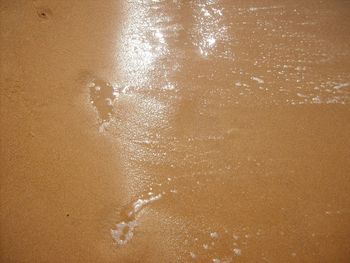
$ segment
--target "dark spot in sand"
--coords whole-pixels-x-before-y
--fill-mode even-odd
[[[48,18],[52,16],[52,11],[48,8],[38,8],[37,10],[37,14],[39,18],[44,19],[50,19]]]

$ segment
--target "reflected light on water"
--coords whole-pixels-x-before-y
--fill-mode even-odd
[[[137,213],[145,205],[160,199],[161,193],[155,193],[146,197],[139,193],[151,192],[152,174],[146,171],[143,165],[145,163],[157,163],[164,162],[167,154],[159,146],[166,135],[166,127],[169,127],[169,111],[171,104],[168,99],[164,100],[151,95],[153,91],[170,92],[176,88],[176,83],[170,80],[174,73],[174,67],[179,68],[179,59],[174,48],[170,48],[171,41],[176,40],[180,27],[174,21],[172,8],[177,8],[176,4],[169,4],[153,1],[137,1],[135,2],[126,2],[124,6],[125,16],[117,53],[117,57],[120,76],[116,89],[119,94],[114,104],[117,115],[115,119],[120,146],[123,150],[122,162],[123,170],[127,182],[129,194],[130,210],[134,211],[137,206]],[[136,212],[131,212],[116,225],[116,229],[112,229],[112,236],[118,244],[122,245],[127,243],[133,237],[134,229],[137,225],[137,219]],[[136,197],[139,201],[134,201]]]
[[[126,2],[123,10],[126,10],[125,21],[121,34],[120,45],[117,57],[122,79],[122,84],[131,86],[137,89],[151,87],[156,85],[163,86],[174,86],[174,84],[169,84],[167,77],[170,73],[171,67],[167,63],[173,52],[169,47],[168,40],[176,37],[180,28],[177,24],[172,22],[173,19],[164,10],[160,8],[162,4],[154,1],[137,1],[133,2]]]
[[[216,55],[217,47],[220,42],[228,42],[228,26],[225,22],[224,17],[224,8],[220,6],[220,1],[214,0],[207,1],[199,0],[192,1],[194,23],[192,33],[192,41],[193,45],[197,47],[199,52],[202,56],[206,57],[210,55]]]

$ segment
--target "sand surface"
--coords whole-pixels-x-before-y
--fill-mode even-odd
[[[175,0],[169,1],[133,0],[117,1],[1,0],[0,33],[1,154],[0,225],[0,261],[5,263],[16,262],[92,262],[96,263],[119,262],[211,262],[215,263],[242,262],[350,262],[350,2],[345,0],[302,1],[242,0]]]

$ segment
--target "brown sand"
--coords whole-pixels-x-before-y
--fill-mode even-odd
[[[349,262],[350,258],[350,106],[350,2],[345,0],[303,1],[214,0],[172,1],[157,1],[145,0],[115,1],[1,0],[1,69],[0,73],[1,99],[1,262],[287,262]]]

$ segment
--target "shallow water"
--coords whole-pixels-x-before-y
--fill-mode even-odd
[[[1,1],[1,8],[1,246],[1,262],[347,262],[350,257],[350,179],[350,139],[348,135],[350,127],[350,1],[231,1],[227,0],[157,1],[90,1],[79,2],[71,1],[36,0],[32,1]]]

